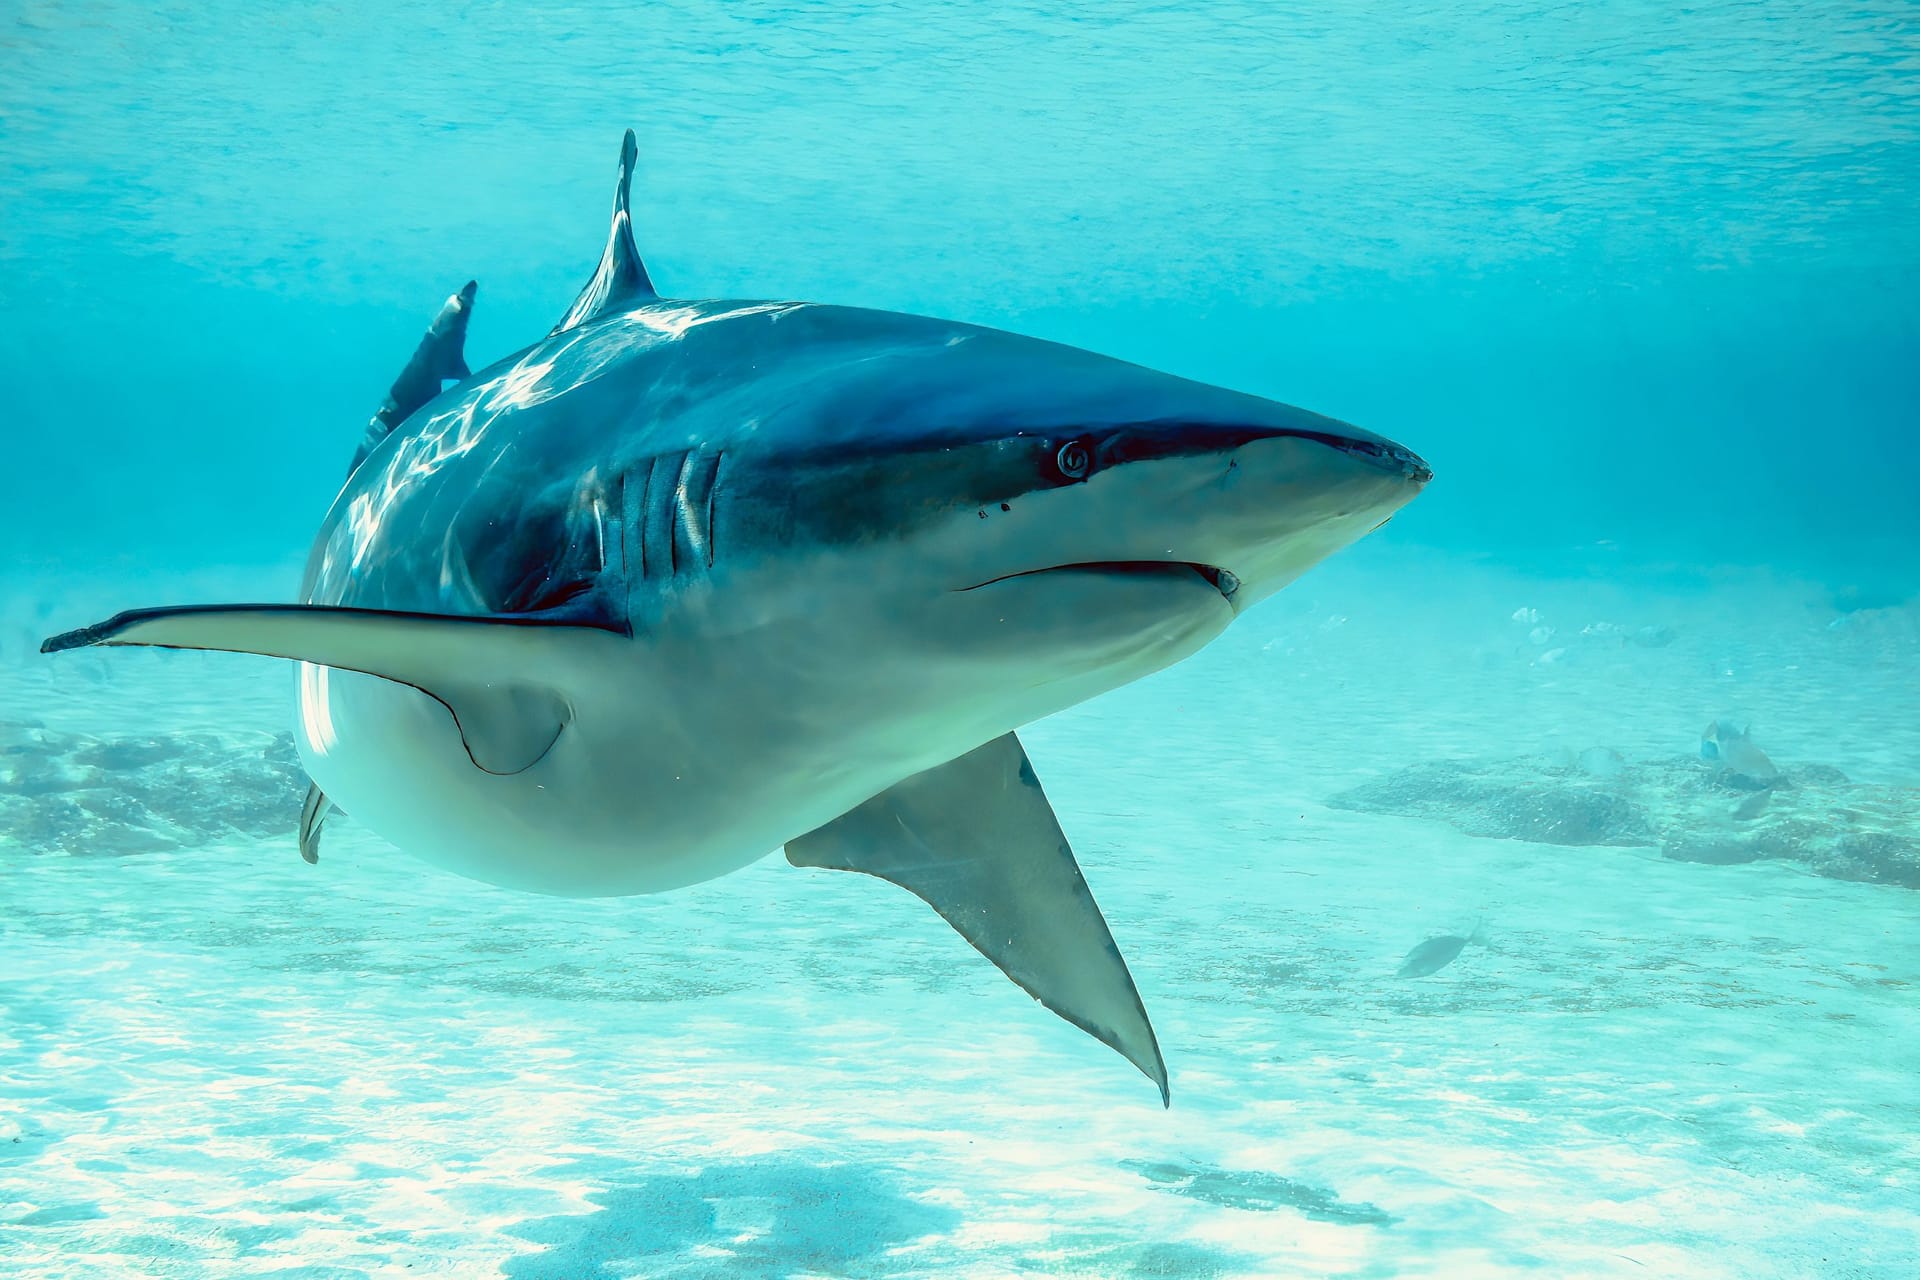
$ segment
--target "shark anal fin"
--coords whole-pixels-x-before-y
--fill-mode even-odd
[[[385,401],[372,417],[350,467],[349,474],[406,418],[438,395],[447,381],[467,378],[471,372],[464,358],[464,345],[478,283],[470,280],[444,303],[418,343],[410,359],[392,385]]]
[[[791,864],[862,872],[896,883],[926,901],[973,946],[1043,1005],[1121,1053],[1159,1086],[1164,1104],[1169,1100],[1168,1078],[1157,1041],[1132,978],[1016,736],[1010,733],[948,763],[909,778],[813,832],[785,845]]]
[[[602,627],[540,617],[464,617],[323,606],[238,605],[136,610],[44,641],[42,653],[95,645],[136,645],[249,653],[291,659],[380,677],[415,687],[443,704],[453,716],[474,765],[488,772],[508,775],[529,768],[546,754],[572,716],[572,700],[555,680],[564,678],[585,646],[620,642],[621,634]]]
[[[337,809],[317,784],[310,784],[303,803],[298,833],[298,847],[302,859],[311,865],[317,865],[321,832],[328,817]]]
[[[638,146],[632,129],[623,136],[609,237],[596,271],[548,337],[556,335],[606,315],[631,308],[658,297],[637,250],[631,230],[630,191]]]

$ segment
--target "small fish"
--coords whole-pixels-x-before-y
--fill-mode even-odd
[[[1396,974],[1400,979],[1428,976],[1452,963],[1469,943],[1486,944],[1486,938],[1481,927],[1477,925],[1469,936],[1448,935],[1438,936],[1419,943],[1408,952]]]
[[[1749,821],[1758,817],[1768,806],[1772,793],[1771,789],[1754,792],[1734,806],[1730,816],[1737,821]]]
[[[1700,750],[1703,759],[1720,762],[1730,772],[1744,776],[1758,783],[1767,784],[1780,780],[1780,773],[1762,749],[1752,742],[1747,730],[1726,720],[1715,720],[1703,733]]]

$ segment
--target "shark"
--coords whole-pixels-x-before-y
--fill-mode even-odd
[[[1171,1099],[1166,1063],[1134,980],[1017,734],[1022,727],[1182,661],[1308,568],[1387,522],[1433,475],[1410,449],[1340,420],[1057,343],[925,316],[815,303],[669,298],[658,293],[633,241],[630,199],[638,144],[629,130],[620,151],[610,232],[594,274],[549,334],[473,373],[463,357],[476,284],[449,297],[374,416],[313,543],[297,601],[136,609],[46,640],[43,652],[125,645],[272,655],[296,664],[296,743],[309,778],[298,847],[314,863],[329,816],[343,812],[405,853],[465,877],[533,893],[596,898],[665,892],[733,873],[780,849],[793,866],[865,873],[914,893],[1037,1002],[1122,1055]]]

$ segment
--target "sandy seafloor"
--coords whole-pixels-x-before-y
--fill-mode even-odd
[[[29,847],[0,830],[0,1272],[25,1276],[1004,1276],[1912,1277],[1920,1267],[1920,892],[1823,878],[1784,862],[1718,867],[1663,860],[1655,848],[1565,847],[1465,836],[1443,823],[1329,808],[1341,789],[1423,759],[1489,760],[1597,746],[1683,768],[1711,716],[1742,715],[1783,768],[1819,762],[1870,784],[1920,786],[1920,612],[1835,615],[1816,586],[1769,575],[1676,571],[1549,580],[1386,548],[1325,565],[1183,666],[1024,731],[1030,752],[1142,990],[1172,1070],[1173,1109],[1123,1061],[1024,997],[913,897],[878,881],[763,862],[742,874],[663,898],[578,902],[515,895],[428,870],[339,819],[317,868],[299,862],[291,834],[116,857]],[[113,651],[39,660],[21,640],[179,591],[157,582],[24,587],[11,598],[0,719],[90,735],[219,732],[247,752],[289,725],[290,676],[266,660]],[[1391,976],[1407,947],[1483,918],[1492,941],[1428,979]],[[1582,642],[1593,622],[1674,628],[1665,648]],[[1558,638],[1535,644],[1519,609],[1534,608]]]

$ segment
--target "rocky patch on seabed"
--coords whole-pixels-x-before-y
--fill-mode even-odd
[[[32,852],[84,855],[128,855],[244,837],[291,836],[298,822],[305,777],[290,734],[188,734],[106,739],[58,732],[30,724],[0,722],[0,840]]]
[[[1689,756],[1631,763],[1608,751],[1590,751],[1571,761],[1531,756],[1497,761],[1429,761],[1343,791],[1328,802],[1335,808],[1438,820],[1470,835],[1569,846],[1658,847],[1668,859],[1725,866],[1772,859],[1795,862],[1822,876],[1920,888],[1920,790],[1855,784],[1837,770],[1812,764],[1788,769],[1782,779],[1767,787]],[[62,733],[31,724],[0,722],[0,839],[37,854],[124,855],[243,838],[292,837],[306,780],[290,734],[181,734],[121,739]]]
[[[1340,793],[1328,801],[1334,808],[1440,820],[1469,835],[1570,846],[1657,846],[1668,859],[1725,866],[1774,859],[1797,863],[1822,876],[1920,888],[1920,790],[1855,784],[1837,770],[1812,764],[1789,769],[1770,786],[1689,757],[1631,763],[1603,749],[1569,761],[1530,757],[1493,761],[1435,761],[1419,763]]]

